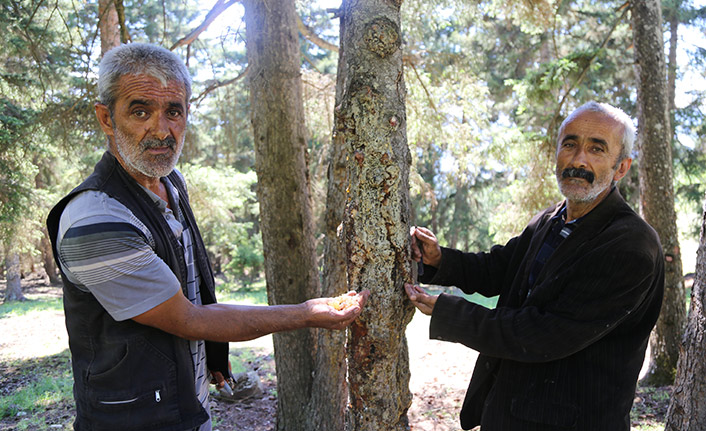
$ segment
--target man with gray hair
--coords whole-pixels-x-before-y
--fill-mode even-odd
[[[101,60],[98,83],[100,102],[95,104],[96,117],[108,139],[108,150],[95,168],[93,174],[56,205],[46,221],[64,284],[64,304],[74,378],[77,430],[211,430],[208,398],[210,374],[221,388],[229,376],[228,342],[249,340],[274,332],[310,327],[343,329],[358,316],[370,292],[352,295],[352,305],[340,311],[329,305],[328,298],[312,299],[300,304],[269,306],[242,306],[216,303],[212,269],[188,199],[184,177],[174,168],[183,149],[192,84],[186,67],[174,53],[155,45],[132,43],[112,49]]]
[[[565,200],[536,215],[522,233],[503,246],[495,246],[487,253],[468,253],[440,247],[434,233],[422,227],[413,229],[413,257],[424,262],[423,283],[457,286],[467,294],[478,293],[488,297],[498,296],[497,308],[489,309],[452,295],[430,295],[418,286],[405,285],[409,298],[423,313],[431,315],[430,337],[463,344],[480,352],[461,412],[461,425],[466,430],[481,424],[482,431],[511,431],[596,430],[629,431],[631,405],[650,334],[660,312],[664,280],[663,255],[657,234],[624,201],[615,185],[630,169],[635,130],[630,117],[611,105],[589,102],[572,112],[560,126],[556,150],[556,179]]]

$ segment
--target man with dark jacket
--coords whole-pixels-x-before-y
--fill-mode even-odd
[[[227,342],[247,340],[278,331],[310,327],[343,329],[357,317],[370,292],[359,294],[354,305],[338,312],[323,297],[299,304],[272,306],[241,306],[216,303],[213,274],[188,198],[185,181],[175,167],[184,143],[192,84],[187,69],[176,55],[161,47],[134,43],[112,49],[101,60],[98,82],[100,102],[95,105],[98,120],[108,139],[108,150],[96,166],[93,174],[54,207],[46,221],[64,283],[64,305],[73,367],[77,430],[211,430],[208,397],[209,373],[221,387],[229,374]]]
[[[481,431],[630,430],[629,415],[650,332],[660,312],[664,279],[663,256],[657,233],[628,206],[614,185],[629,171],[635,131],[629,116],[609,105],[591,102],[575,110],[560,126],[556,154],[556,176],[564,201],[536,215],[522,233],[503,246],[495,246],[487,253],[468,253],[440,247],[432,231],[418,227],[411,232],[422,246],[413,245],[413,256],[425,264],[422,282],[438,285],[456,286],[468,294],[476,292],[489,297],[499,295],[496,309],[488,309],[455,296],[443,294],[433,297],[417,286],[405,285],[408,296],[423,313],[431,315],[430,338],[462,343],[480,352],[461,412],[461,424],[465,430],[481,424]]]

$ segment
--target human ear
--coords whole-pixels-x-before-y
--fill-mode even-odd
[[[619,164],[614,176],[613,180],[617,182],[625,176],[629,170],[631,166],[632,160],[631,158],[624,158]]]
[[[113,127],[110,110],[107,106],[101,103],[96,103],[94,106],[96,114],[97,119],[101,127],[105,134],[109,136],[113,136]]]

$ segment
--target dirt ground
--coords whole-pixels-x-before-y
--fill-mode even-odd
[[[418,312],[406,331],[409,346],[411,378],[409,387],[413,394],[413,402],[407,414],[413,431],[459,431],[458,414],[477,353],[460,345],[430,340],[428,336],[429,318]],[[0,395],[6,395],[27,382],[27,376],[40,376],[66,370],[68,361],[67,340],[62,313],[46,310],[8,317],[0,315],[0,325],[3,329],[0,339]],[[212,400],[212,415],[214,419],[214,431],[275,431],[276,383],[271,336],[249,342],[232,344],[231,354],[244,355],[247,371],[257,371],[263,386],[263,395],[244,401],[234,403]],[[647,426],[660,425],[666,412],[668,401],[668,388],[654,389],[639,390],[635,400],[633,426]],[[46,429],[70,429],[74,414],[72,402],[60,403],[49,403],[44,411],[33,415],[42,415]],[[50,296],[61,297],[61,288],[47,285],[40,276],[31,276],[23,280],[23,292],[28,299]],[[0,430],[16,430],[23,418],[21,414],[15,417],[0,417]],[[0,292],[5,290],[0,282]]]

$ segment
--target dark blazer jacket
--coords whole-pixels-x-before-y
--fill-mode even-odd
[[[528,295],[528,278],[530,267],[549,229],[548,221],[561,210],[561,203],[535,216],[520,236],[513,238],[504,246],[494,246],[489,253],[465,253],[443,247],[439,269],[426,266],[421,282],[456,286],[466,293],[476,292],[489,297],[499,295],[497,308],[488,309],[455,296],[441,294],[437,301],[431,318],[430,337],[460,343],[480,352],[461,412],[461,425],[466,430],[480,424],[483,431],[540,430],[628,431],[630,411],[649,336],[660,312],[664,280],[663,255],[657,234],[625,202],[615,188],[598,206],[585,216],[569,237],[562,242],[544,266]]]

